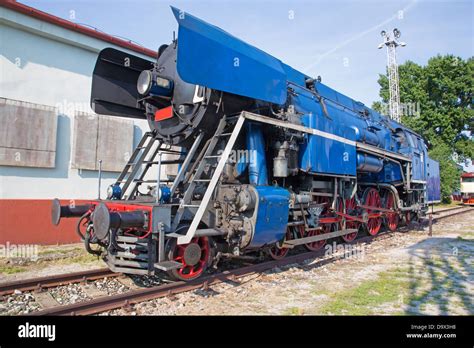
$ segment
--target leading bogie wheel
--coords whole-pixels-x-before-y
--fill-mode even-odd
[[[181,263],[183,267],[168,271],[168,274],[174,279],[187,281],[195,279],[202,275],[205,272],[212,260],[212,254],[211,250],[212,246],[209,237],[194,237],[190,243],[179,245],[176,238],[170,239],[167,244],[167,252],[168,260],[172,260]]]

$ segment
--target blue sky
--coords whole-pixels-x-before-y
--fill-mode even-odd
[[[321,75],[324,83],[345,94],[370,106],[373,101],[379,100],[378,74],[385,71],[386,51],[376,49],[381,40],[380,33],[382,29],[389,31],[396,27],[402,31],[401,40],[406,42],[407,46],[398,50],[398,60],[401,64],[408,59],[424,65],[429,58],[437,54],[452,54],[466,58],[474,55],[474,0],[439,1],[427,0],[386,1],[368,0],[297,1],[277,0],[268,1],[210,0],[199,1],[123,0],[19,0],[21,2],[57,16],[79,23],[90,25],[108,33],[133,40],[148,48],[154,49],[171,40],[173,30],[177,30],[177,24],[168,5],[172,5],[213,24],[273,55],[290,65],[312,76]]]

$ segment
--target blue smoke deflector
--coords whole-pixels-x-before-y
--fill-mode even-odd
[[[285,104],[287,96],[286,74],[281,61],[220,29],[174,7],[171,7],[179,26],[178,37],[177,70],[180,76],[184,81],[218,90],[277,104]]]

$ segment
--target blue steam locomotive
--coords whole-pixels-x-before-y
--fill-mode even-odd
[[[114,185],[108,188],[108,198],[76,206],[61,206],[57,199],[52,202],[52,221],[57,225],[62,217],[78,217],[77,229],[88,251],[102,256],[113,271],[147,275],[163,270],[175,279],[190,280],[200,276],[212,264],[225,257],[261,257],[266,254],[277,260],[286,256],[290,249],[303,245],[307,250],[319,250],[329,240],[338,239],[351,244],[361,232],[377,236],[383,225],[393,232],[402,220],[408,222],[423,215],[429,202],[439,200],[439,164],[428,157],[426,145],[420,135],[323,84],[320,78],[312,78],[292,68],[276,58],[185,12],[172,8],[179,25],[178,39],[159,48],[156,61],[152,62],[112,48],[101,50],[94,71],[90,103],[97,114],[147,119],[151,129],[143,137]],[[162,168],[171,165],[177,168],[173,174],[164,175]]]

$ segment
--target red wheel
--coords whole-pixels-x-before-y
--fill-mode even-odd
[[[345,201],[345,206],[346,214],[351,215],[356,215],[357,204],[355,194],[354,197]],[[344,241],[348,243],[349,243],[355,240],[358,234],[358,231],[352,233],[341,236]],[[358,230],[360,226],[360,223],[356,221],[346,220],[346,229],[356,229]]]
[[[304,237],[309,237],[318,235],[331,232],[332,226],[332,224],[322,224],[321,226],[322,230],[311,230],[305,233],[304,226],[300,226],[300,234]],[[317,241],[309,243],[304,244],[304,247],[309,251],[315,251],[319,250],[325,245],[327,240],[319,240],[321,241]]]
[[[381,227],[382,221],[379,211],[373,210],[368,209],[367,212],[369,216],[368,221],[366,225],[367,230],[370,235],[375,236],[379,232]],[[372,207],[381,207],[381,202],[379,193],[377,189],[373,188],[369,188],[364,191],[363,198],[364,205]]]
[[[399,216],[398,212],[395,212],[391,213],[386,213],[386,217],[384,218],[384,222],[387,227],[390,231],[394,231],[398,228],[399,220]],[[386,209],[393,209],[395,205],[395,200],[393,192],[387,190],[384,196],[384,203]]]
[[[169,271],[168,274],[173,278],[185,281],[195,279],[202,275],[209,265],[211,252],[210,243],[208,237],[194,237],[189,244],[178,245],[175,238],[171,239],[167,247],[168,249],[168,259],[178,262],[182,264],[181,268]]]
[[[289,250],[289,248],[285,248],[281,247],[284,241],[292,239],[292,233],[289,226],[288,226],[287,231],[284,239],[282,242],[278,242],[268,250],[269,255],[275,260],[280,260],[284,258],[288,254]]]
[[[341,198],[343,197],[338,197],[336,201],[336,204],[335,211],[339,213],[345,213],[346,209],[345,201]],[[339,230],[345,229],[344,228],[344,219],[342,216],[335,214],[335,215],[339,222],[337,224]]]

